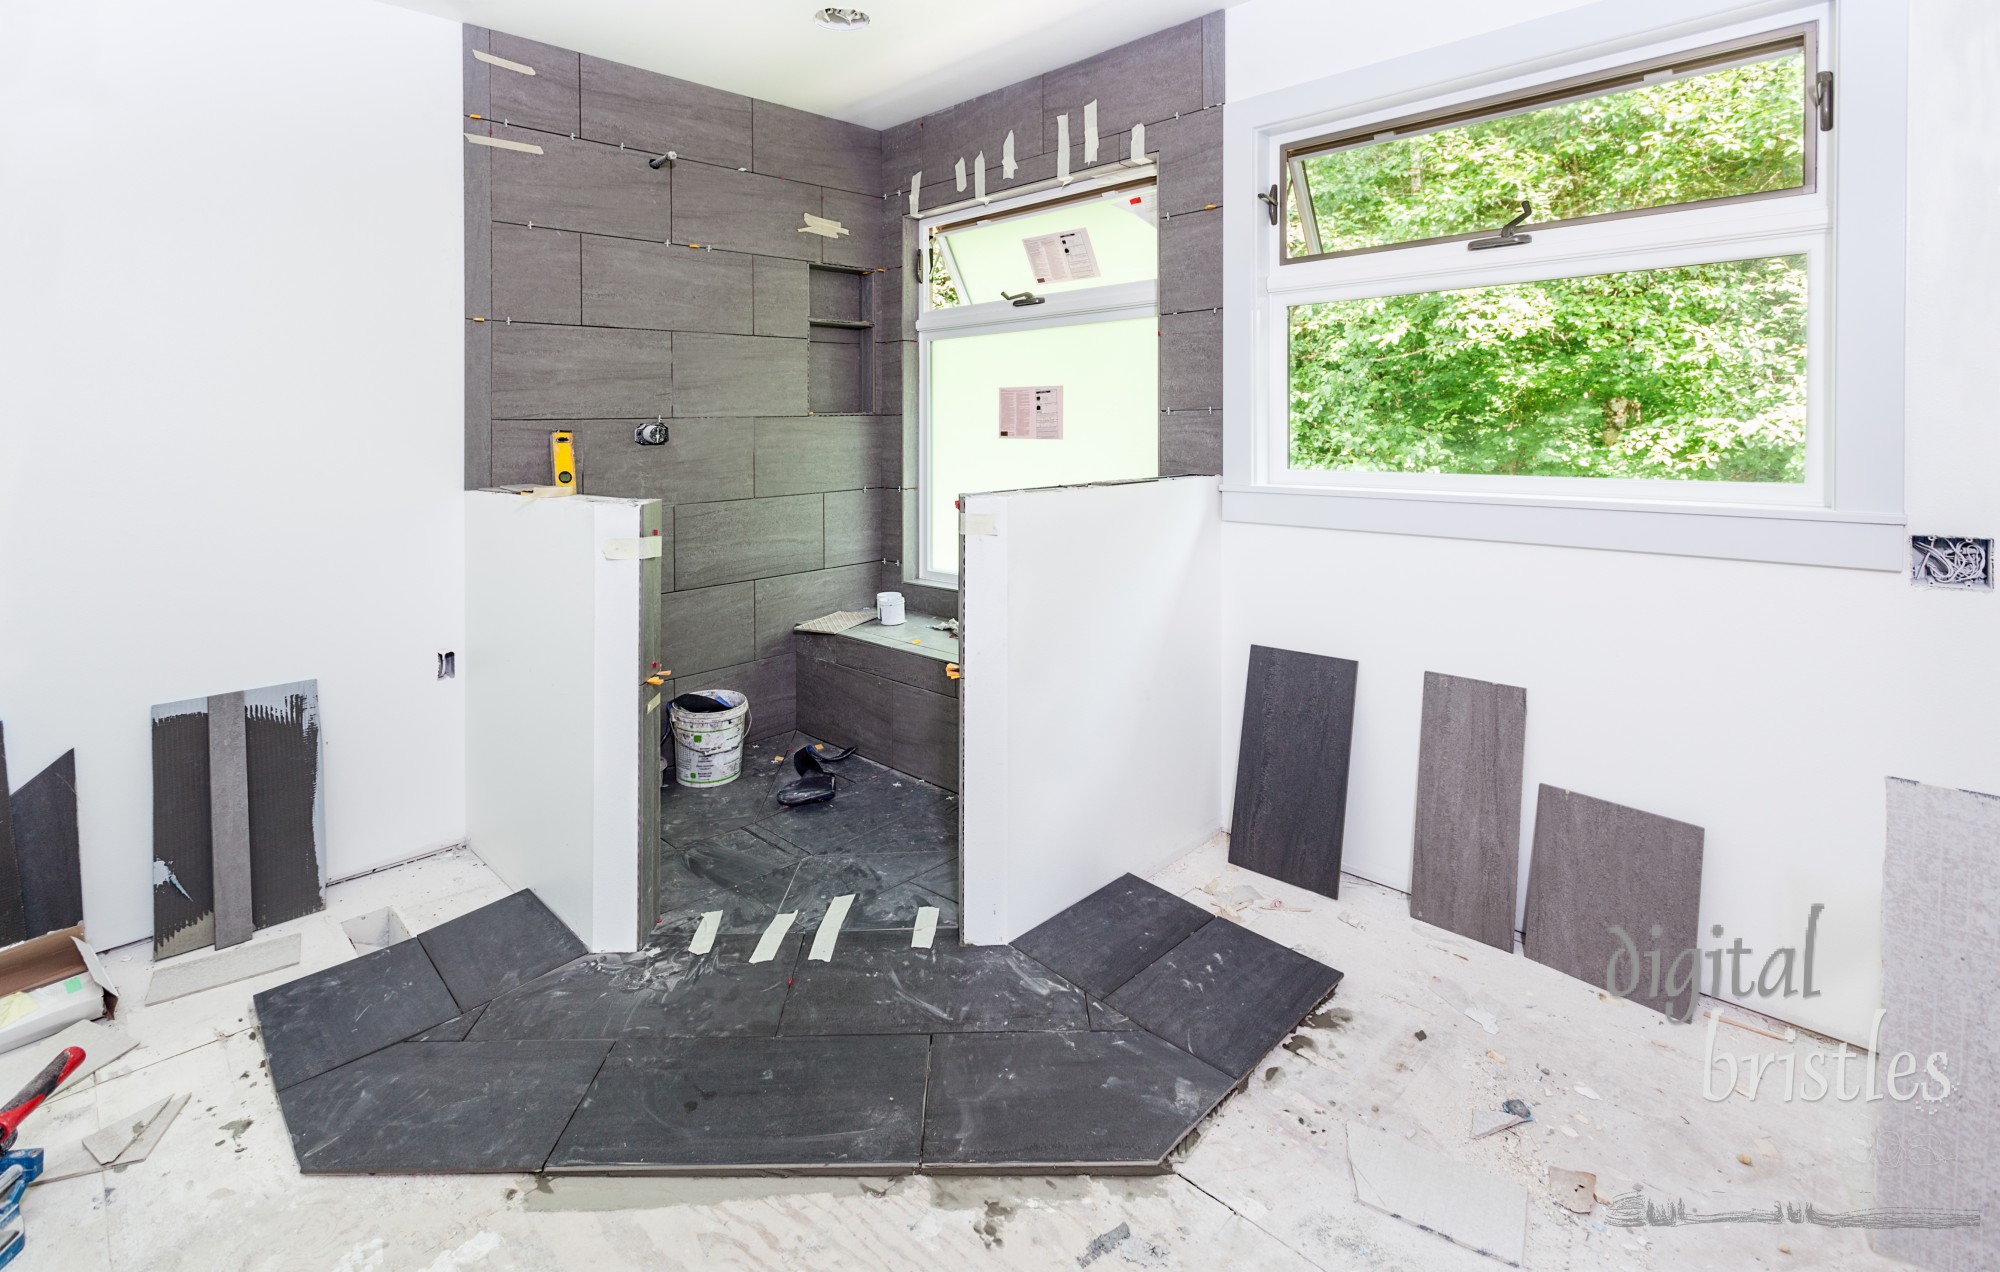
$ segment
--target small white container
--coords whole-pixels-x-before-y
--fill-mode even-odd
[[[880,592],[877,596],[878,621],[883,625],[902,625],[905,621],[905,598],[901,592]]]

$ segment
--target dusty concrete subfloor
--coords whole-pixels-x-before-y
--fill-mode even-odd
[[[149,1009],[141,1005],[150,971],[146,946],[112,952],[110,966],[127,1004],[118,1020],[142,1045],[33,1116],[22,1143],[56,1147],[173,1092],[194,1097],[149,1159],[121,1170],[38,1186],[27,1195],[25,1269],[326,1269],[344,1272],[615,1268],[1094,1268],[1474,1270],[1500,1264],[1357,1203],[1344,1149],[1347,1122],[1389,1128],[1412,1144],[1474,1164],[1528,1188],[1528,1268],[1597,1269],[1899,1268],[1869,1253],[1863,1232],[1790,1223],[1627,1228],[1559,1207],[1544,1182],[1548,1166],[1595,1172],[1605,1199],[1634,1190],[1707,1213],[1809,1203],[1823,1212],[1865,1208],[1872,1113],[1860,1102],[1705,1101],[1701,1090],[1704,1035],[1531,963],[1411,921],[1402,895],[1350,879],[1337,903],[1227,867],[1220,839],[1155,876],[1156,882],[1347,972],[1333,1005],[1270,1057],[1179,1153],[1175,1174],[1151,1178],[645,1179],[472,1176],[300,1177],[248,1012],[253,992],[353,955],[339,922],[391,904],[415,932],[501,896],[506,888],[469,853],[453,851],[331,888],[327,912],[286,926],[305,933],[305,965]],[[1474,1142],[1466,1136],[1472,1112],[1518,1094],[1535,1106],[1535,1123]],[[1820,1049],[1724,1028],[1718,1044],[1735,1054]],[[1447,999],[1463,996],[1498,1019],[1492,1034]]]

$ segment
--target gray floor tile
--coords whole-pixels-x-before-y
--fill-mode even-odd
[[[485,1009],[483,1005],[432,1028],[419,1032],[405,1041],[413,1042],[453,1042],[463,1040],[478,1020]]]
[[[946,1034],[935,1038],[925,1117],[924,1158],[926,1168],[1021,1166],[1155,1166],[1232,1087],[1233,1079],[1174,1047],[1144,1032]]]
[[[420,933],[417,938],[462,1011],[486,1002],[586,952],[583,944],[532,891],[523,890]]]
[[[420,943],[411,939],[257,994],[254,1003],[274,1085],[282,1090],[462,1014]]]
[[[848,930],[911,929],[922,906],[939,907],[941,926],[957,926],[956,903],[911,884],[916,875],[954,862],[955,854],[947,850],[912,853],[807,855],[798,865],[779,910],[796,911],[798,924],[817,926],[833,898],[851,894],[854,898],[845,925]]]
[[[540,1169],[603,1062],[609,1045],[599,1042],[408,1042],[389,1047],[278,1093],[302,1173],[534,1172]]]
[[[708,840],[698,840],[685,845],[663,844],[661,911],[657,933],[691,934],[708,911],[723,912],[718,932],[733,933],[761,932],[783,905],[797,860],[803,855],[794,849],[769,843],[745,828]],[[764,869],[754,869],[761,858]]]
[[[1228,859],[1231,863],[1331,897],[1338,893],[1358,663],[1351,660],[1253,645],[1250,652]]]
[[[471,1040],[578,1039],[775,1036],[801,937],[789,937],[774,960],[755,964],[747,962],[758,936],[720,936],[709,953],[693,955],[679,938],[626,955],[587,955],[494,1000],[468,1035]]]
[[[1230,921],[1217,918],[1156,961],[1108,998],[1109,1006],[1235,1079],[1243,1076],[1295,1028],[1339,984],[1341,973]]]
[[[733,1168],[817,1170],[864,1167],[913,1168],[919,1159],[929,1040],[924,1035],[899,1037],[745,1038],[627,1042],[617,1044],[550,1159],[550,1170],[614,1169],[671,1173]]]
[[[942,940],[929,949],[912,948],[901,933],[845,935],[830,962],[800,961],[780,1031],[784,1034],[872,1034],[1049,1029],[1088,1030],[1086,999],[1080,991],[1010,946],[965,946]]]
[[[1128,873],[1018,938],[1013,945],[1100,999],[1112,993],[1212,918],[1208,912]]]
[[[790,809],[760,824],[760,833],[772,835],[809,853],[905,853],[956,849],[958,845],[958,809],[956,795],[870,763],[862,756],[829,767],[840,781],[834,801]]]
[[[1123,1031],[1138,1030],[1140,1026],[1122,1013],[1093,998],[1088,1005],[1090,1025],[1093,1030],[1102,1031]]]

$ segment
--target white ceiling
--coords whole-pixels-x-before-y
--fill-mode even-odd
[[[880,129],[1059,67],[1240,0],[1007,0],[999,4],[932,0],[847,0],[871,14],[872,25],[856,33],[825,30],[813,23],[816,0],[391,0],[387,2]]]

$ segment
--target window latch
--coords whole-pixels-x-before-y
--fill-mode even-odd
[[[1532,235],[1518,233],[1518,227],[1527,221],[1533,211],[1531,200],[1522,199],[1520,213],[1502,227],[1498,236],[1472,240],[1467,245],[1469,250],[1482,250],[1526,244],[1532,241]]]
[[[1818,126],[1820,131],[1831,131],[1834,126],[1834,73],[1830,71],[1821,71],[1816,74],[1811,96],[1817,108]]]
[[[1010,300],[1015,307],[1022,307],[1036,305],[1045,303],[1045,298],[1026,291],[1017,295],[1001,291],[1001,297]]]
[[[1258,199],[1266,204],[1270,224],[1276,226],[1279,222],[1279,187],[1273,183],[1267,192],[1263,192],[1258,195]]]

